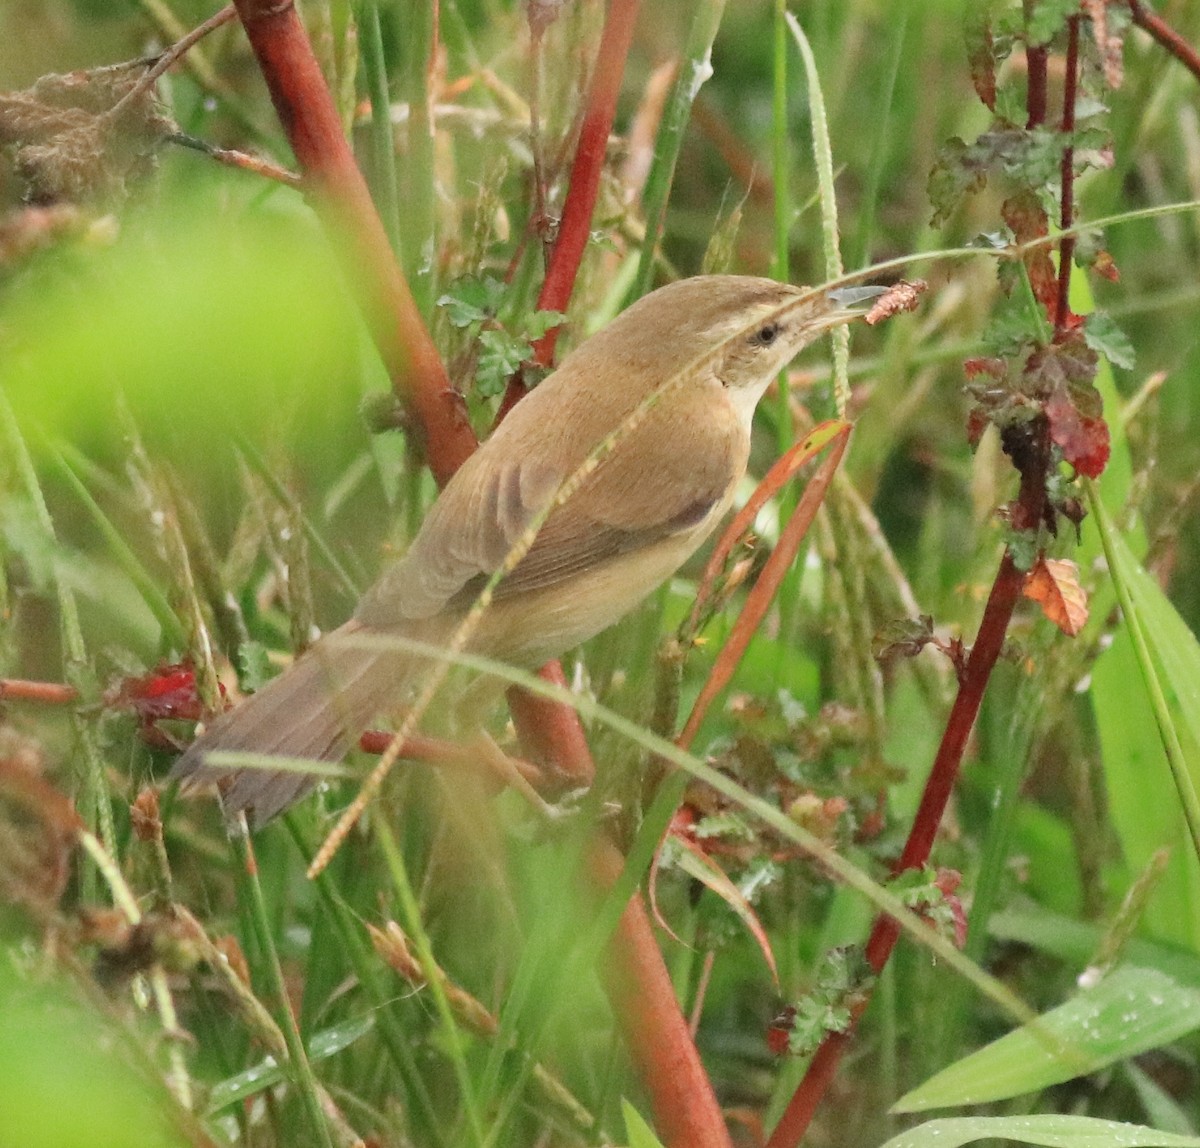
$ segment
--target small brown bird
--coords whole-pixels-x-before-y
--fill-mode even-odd
[[[614,623],[675,572],[705,539],[728,509],[748,462],[752,416],[769,383],[805,344],[863,313],[857,305],[882,293],[871,288],[821,292],[748,276],[703,276],[676,282],[644,297],[567,356],[557,370],[520,402],[442,490],[409,549],[364,596],[350,621],[321,639],[289,669],[211,725],[177,762],[170,776],[190,782],[220,780],[227,813],[246,812],[257,827],[299,799],[314,781],[296,770],[226,769],[206,764],[206,754],[218,750],[332,761],[344,755],[368,723],[401,705],[422,670],[422,660],[379,639],[392,635],[444,646],[517,541],[603,441],[641,408],[642,415],[573,494],[550,512],[527,553],[501,581],[467,649],[530,669],[558,656]]]

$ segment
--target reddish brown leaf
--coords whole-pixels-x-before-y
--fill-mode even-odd
[[[967,18],[964,30],[967,42],[969,64],[972,83],[981,102],[991,111],[995,112],[996,92],[996,56],[992,32],[989,21],[990,13],[984,6]]]
[[[707,855],[697,843],[686,835],[676,834],[674,839],[680,849],[675,862],[684,872],[710,889],[728,905],[747,927],[760,948],[773,979],[778,984],[777,966],[765,929],[748,901],[735,884],[718,864]]]
[[[1040,605],[1045,616],[1069,636],[1077,636],[1088,618],[1087,595],[1078,582],[1078,566],[1073,561],[1040,557],[1026,578],[1023,594]]]
[[[1052,439],[1062,450],[1064,458],[1081,474],[1094,478],[1102,473],[1107,463],[1110,451],[1109,429],[1103,418],[1082,414],[1072,400],[1072,396],[1066,385],[1058,385],[1045,405]]]
[[[1003,359],[996,357],[978,357],[965,360],[963,365],[967,379],[974,379],[983,376],[998,379],[1004,379],[1006,372],[1006,367]]]
[[[1098,253],[1092,264],[1092,269],[1097,273],[1111,282],[1116,283],[1120,281],[1120,272],[1111,254],[1106,250]]]
[[[1024,190],[1004,201],[1000,212],[1018,243],[1026,243],[1048,235],[1048,219],[1045,211],[1033,190]],[[1024,261],[1034,295],[1043,306],[1052,309],[1057,303],[1058,283],[1057,273],[1047,247],[1040,247],[1030,250],[1025,256]]]

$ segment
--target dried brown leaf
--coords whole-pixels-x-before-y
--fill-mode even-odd
[[[1069,636],[1076,636],[1088,619],[1087,595],[1079,583],[1078,565],[1069,560],[1040,557],[1027,576],[1023,590],[1024,596],[1040,605],[1045,616]]]
[[[894,285],[884,294],[878,298],[865,317],[865,322],[869,325],[875,325],[897,314],[914,310],[918,304],[920,296],[928,289],[927,281],[919,280],[902,280]]]

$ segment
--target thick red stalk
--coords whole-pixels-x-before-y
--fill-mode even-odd
[[[1027,119],[1026,126],[1027,130],[1040,126],[1045,121],[1047,105],[1048,48],[1044,45],[1030,45],[1026,51],[1027,74]]]
[[[732,1148],[725,1122],[675,994],[644,904],[640,896],[633,897],[626,908],[607,952],[602,972],[606,990],[616,1012],[638,1076],[650,1097],[657,1135],[667,1148]],[[598,833],[590,850],[589,869],[593,882],[602,889],[610,888],[621,876],[625,858],[610,840]]]
[[[476,446],[475,438],[397,263],[341,127],[340,121],[303,27],[292,5],[268,0],[237,0],[237,7],[316,209],[337,237],[350,281],[359,286],[370,329],[398,391],[414,411],[435,477],[444,483]],[[624,912],[606,962],[611,999],[633,1059],[650,1094],[660,1132],[669,1148],[727,1148],[730,1142],[716,1099],[688,1031],[641,899],[635,895]],[[618,94],[639,5],[637,0],[613,0],[605,25],[557,243],[539,305],[546,309],[565,309],[587,240]],[[573,711],[545,716],[545,707],[516,703],[523,737],[546,748],[564,771],[591,778],[590,756]],[[591,873],[598,886],[608,888],[618,878],[623,861],[614,845],[598,834]],[[539,361],[550,363],[555,346],[553,335],[539,345]]]
[[[416,428],[424,435],[430,466],[439,483],[444,483],[477,446],[461,400],[451,386],[438,353],[412,297],[345,136],[339,116],[302,23],[293,4],[267,0],[237,0],[235,5],[304,178],[305,193],[338,241],[334,245],[343,262],[347,280],[356,291],[373,338],[400,399],[414,411]]]
[[[640,894],[629,900],[607,952],[604,984],[633,1061],[650,1098],[658,1134],[668,1148],[728,1148],[730,1141],[722,1114],[681,1010]],[[639,0],[612,0],[605,22],[556,241],[538,301],[538,309],[566,311],[589,235],[617,100],[639,7]],[[566,707],[513,690],[508,696],[526,751],[536,759],[550,757],[564,773],[587,783],[595,771],[576,713]],[[608,889],[620,876],[624,858],[606,835],[598,832],[591,851],[590,875],[598,888]],[[546,367],[553,362],[558,332],[555,328],[535,344],[534,361]],[[501,417],[525,392],[519,377],[511,383],[501,406]],[[564,681],[558,665],[541,671],[552,680]]]
[[[594,779],[595,766],[576,712],[570,707],[530,693],[518,687],[507,690],[507,700],[525,750],[532,759],[539,762],[552,762],[558,773],[579,786],[589,786]],[[541,668],[538,675],[555,686],[570,688],[560,663],[555,661]]]

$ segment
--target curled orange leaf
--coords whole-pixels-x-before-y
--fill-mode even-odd
[[[1087,595],[1079,583],[1078,565],[1069,560],[1040,557],[1027,576],[1023,591],[1024,595],[1040,605],[1045,616],[1069,636],[1075,637],[1088,619]]]

